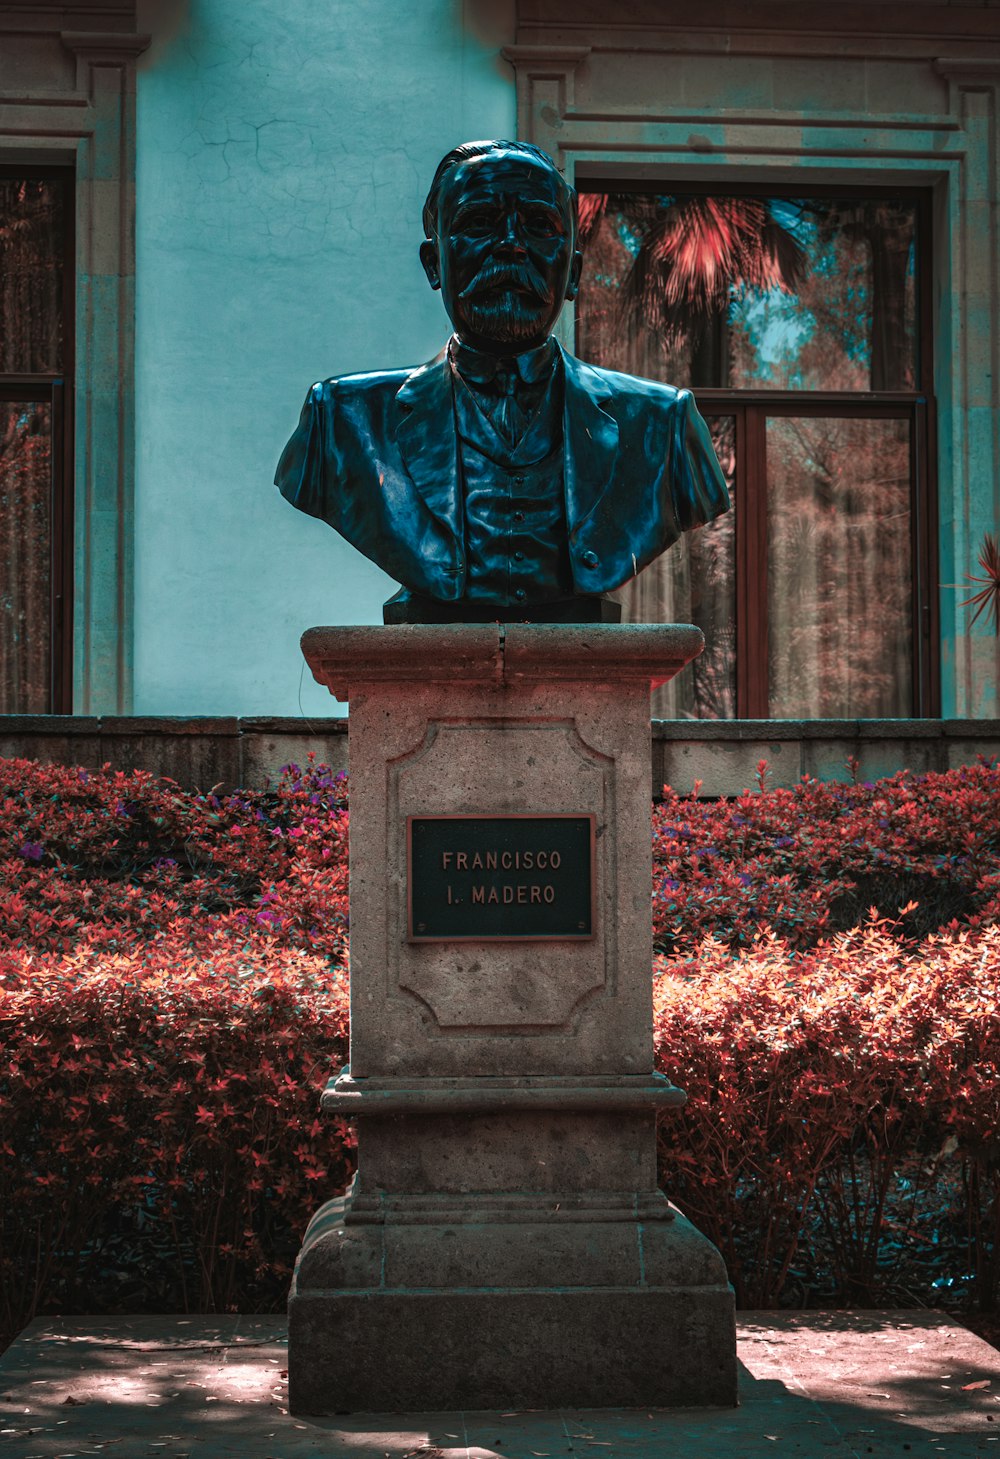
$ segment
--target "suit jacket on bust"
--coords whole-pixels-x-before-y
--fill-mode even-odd
[[[333,378],[313,386],[277,468],[276,485],[289,503],[329,524],[405,588],[447,602],[459,601],[466,593],[466,554],[451,365],[443,354],[423,367]],[[601,595],[627,581],[691,528],[702,525],[729,509],[728,493],[707,429],[689,391],[591,366],[564,352],[563,474],[570,561],[576,593]]]

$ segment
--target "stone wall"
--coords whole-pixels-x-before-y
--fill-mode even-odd
[[[977,755],[1000,756],[1000,720],[889,720],[691,722],[652,721],[652,793],[667,783],[687,793],[699,779],[703,796],[732,795],[754,785],[758,761],[768,760],[768,785],[793,785],[806,773],[821,780],[849,780],[848,760],[856,758],[858,779],[872,780],[907,767],[917,773],[975,762]],[[188,789],[262,787],[277,779],[283,764],[305,762],[309,753],[336,770],[348,770],[347,718],[237,717],[209,718],[46,716],[0,716],[0,755],[95,767],[108,763],[121,770],[141,768],[172,778]]]

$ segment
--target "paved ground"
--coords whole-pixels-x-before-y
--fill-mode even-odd
[[[391,1459],[564,1459],[748,1459],[816,1456],[820,1459],[1000,1455],[1000,1352],[937,1313],[910,1313],[740,1314],[741,1406],[738,1410],[629,1410],[344,1416],[320,1421],[297,1419],[286,1411],[284,1324],[273,1318],[166,1317],[41,1320],[26,1330],[0,1361],[0,1454],[15,1459],[80,1459],[97,1454],[122,1459]]]

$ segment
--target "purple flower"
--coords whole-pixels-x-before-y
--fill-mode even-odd
[[[34,842],[30,842],[22,845],[19,849],[20,855],[26,860],[38,863],[42,860],[44,853],[44,846],[40,843]]]

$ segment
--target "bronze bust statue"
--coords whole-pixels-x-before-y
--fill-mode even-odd
[[[439,289],[454,332],[444,352],[425,366],[338,377],[313,385],[277,469],[276,486],[295,507],[324,520],[404,586],[384,607],[385,622],[616,621],[621,610],[606,594],[638,573],[681,535],[729,509],[727,490],[707,430],[689,391],[588,365],[563,351],[550,334],[564,302],[577,294],[582,258],[576,244],[576,196],[546,154],[529,144],[499,140],[462,144],[441,159],[424,206],[420,257],[432,288]]]

